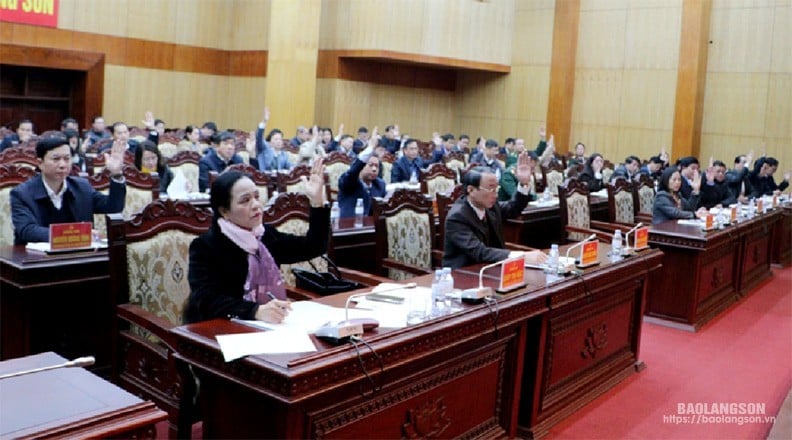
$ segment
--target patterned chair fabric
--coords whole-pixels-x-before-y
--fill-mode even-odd
[[[381,162],[382,172],[382,177],[386,184],[390,184],[391,182],[391,175],[393,164],[390,162],[383,161]]]
[[[621,223],[633,224],[635,222],[634,215],[633,197],[631,192],[623,190],[614,194],[615,210],[615,218],[616,222]]]
[[[638,188],[639,209],[639,213],[643,213],[647,214],[652,215],[653,211],[653,207],[655,198],[655,193],[653,188],[649,186],[642,186]]]
[[[4,246],[13,245],[14,241],[14,229],[12,221],[10,201],[10,193],[13,188],[12,186],[0,188],[0,246]]]
[[[432,268],[431,251],[432,240],[430,224],[430,217],[424,213],[420,213],[407,209],[405,209],[386,219],[388,250],[388,257],[397,261],[424,268]],[[388,277],[395,280],[404,280],[415,276],[403,271],[390,268]]]
[[[291,264],[284,264],[280,265],[280,269],[284,282],[287,286],[294,287],[296,283],[292,268],[299,268],[311,271],[317,270],[325,273],[328,269],[326,260],[320,256],[308,261]],[[305,219],[294,218],[286,221],[275,227],[280,232],[303,236],[307,235],[309,224]]]
[[[127,265],[129,289],[129,303],[138,304],[143,309],[176,325],[181,325],[184,306],[190,293],[187,272],[189,265],[189,246],[197,235],[177,230],[164,231],[149,239],[128,244],[127,249]]]
[[[199,187],[198,183],[199,177],[199,162],[201,158],[201,154],[190,150],[184,150],[176,153],[175,155],[168,159],[168,164],[172,172],[175,174],[180,172],[190,184],[193,192],[198,191]]]
[[[327,175],[329,187],[330,187],[331,201],[335,201],[337,197],[338,189],[338,182],[341,175],[347,171],[350,167],[350,163],[338,162],[334,162],[336,163],[326,164],[325,169]]]
[[[571,195],[566,199],[568,220],[567,225],[589,229],[590,227],[590,219],[589,202],[588,197],[582,194],[577,193]],[[589,234],[577,232],[570,232],[569,237],[571,240],[580,241],[586,238]]]
[[[564,176],[563,172],[556,170],[548,170],[545,174],[546,188],[549,188],[551,192],[554,196],[558,196],[558,186],[562,184],[564,180]]]
[[[603,167],[602,171],[601,171],[603,179],[603,182],[608,183],[606,182],[610,182],[610,180],[614,172],[614,169],[606,167]]]
[[[179,147],[175,144],[169,142],[165,142],[158,145],[158,149],[163,159],[167,159],[174,156],[179,150]]]
[[[427,194],[433,199],[435,198],[437,193],[446,193],[452,191],[456,185],[456,181],[454,179],[448,178],[444,176],[438,176],[431,179],[426,179],[427,187]]]

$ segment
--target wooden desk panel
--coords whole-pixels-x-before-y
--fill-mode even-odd
[[[362,224],[356,225],[355,218],[339,218],[332,226],[332,232],[327,255],[339,266],[374,274],[379,273],[377,266],[375,244],[376,244],[373,217],[364,217]]]
[[[23,246],[0,247],[0,348],[1,359],[9,359],[44,351],[54,351],[68,358],[90,355],[96,356],[97,362],[92,370],[102,374],[109,373],[115,298],[110,291],[109,282],[108,255],[106,251],[51,255],[25,250]]]
[[[650,244],[664,251],[663,269],[653,274],[645,312],[648,317],[655,322],[691,331],[695,331],[737,300],[740,293],[747,293],[751,288],[771,275],[769,268],[770,249],[770,231],[780,215],[779,210],[751,219],[743,219],[736,225],[728,226],[721,230],[705,232],[695,225],[679,225],[675,220],[653,226],[650,231]]]
[[[155,424],[166,418],[166,413],[157,409],[151,402],[145,402],[81,368],[68,368],[48,371],[5,379],[0,382],[0,438],[156,438]],[[54,353],[49,352],[0,362],[0,374],[59,364],[67,360]]]
[[[218,334],[252,331],[245,326],[220,319],[176,328],[178,362],[189,363],[201,381],[204,434],[211,437],[321,438],[465,437],[518,436],[518,432],[541,436],[553,424],[635,371],[637,364],[643,301],[648,273],[658,267],[662,253],[650,250],[613,266],[603,259],[602,265],[586,270],[583,275],[546,286],[541,271],[526,272],[526,289],[499,298],[497,327],[487,305],[467,306],[460,312],[403,329],[378,329],[365,337],[382,359],[383,373],[368,349],[361,349],[364,363],[382,389],[370,397],[371,386],[361,371],[354,351],[350,346],[333,347],[315,339],[319,352],[309,354],[252,356],[225,364],[214,337]],[[461,288],[478,285],[477,267],[454,271],[455,285]],[[346,295],[321,298],[325,304],[342,305]],[[429,285],[432,276],[415,278],[420,285]],[[494,285],[497,280],[485,276],[484,285]]]
[[[782,208],[781,218],[776,224],[773,231],[773,237],[772,241],[773,245],[772,258],[771,263],[786,267],[792,265],[792,203],[786,203]]]

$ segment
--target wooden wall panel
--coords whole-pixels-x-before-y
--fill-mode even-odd
[[[628,0],[581,0],[581,11],[589,11],[612,10],[623,10],[627,8],[628,4]]]
[[[773,27],[768,24],[773,23],[773,8],[769,7],[762,8],[732,8],[712,9],[710,38],[711,42],[709,50],[708,71],[715,72],[768,72],[770,67]]]
[[[128,20],[128,33],[124,36],[135,38],[165,42],[175,42],[177,37],[175,23],[180,17],[178,10],[187,8],[186,2],[181,2],[154,0],[129,0],[127,14],[116,17]]]
[[[666,7],[647,8],[644,2],[637,3],[636,7],[628,10],[625,39],[625,69],[657,69],[668,70],[676,72],[679,56],[679,44],[681,25],[681,0],[671,0]]]
[[[788,4],[782,7],[780,4],[774,8],[774,16],[772,44],[771,64],[770,69],[771,72],[792,73],[792,43],[792,0],[788,0]]]
[[[573,124],[570,139],[570,144],[574,146],[578,142],[583,142],[586,146],[587,155],[596,152],[601,154],[605,157],[616,161],[620,161],[618,149],[620,129],[618,126],[612,126],[581,124]],[[641,156],[642,152],[635,152]]]
[[[626,27],[627,9],[585,11],[581,3],[580,22],[576,60],[578,69],[620,69],[624,67],[625,44],[624,38]]]
[[[515,16],[515,27],[513,43],[512,65],[550,65],[552,57],[553,24],[554,10],[551,4],[550,8],[543,9],[517,10]]]
[[[106,35],[123,37],[129,35],[129,19],[128,15],[130,0],[107,1],[103,0],[71,0],[70,2],[62,1],[60,5],[60,13],[71,8],[73,12],[73,19],[58,23],[61,28]]]
[[[643,160],[647,160],[651,156],[658,155],[663,148],[670,152],[672,133],[670,128],[665,130],[625,127],[619,127],[617,144],[614,146],[605,145],[605,149],[607,153],[606,157],[617,162],[622,162],[628,155],[636,155]]]
[[[625,70],[622,79],[620,110],[618,125],[625,127],[648,128],[658,130],[671,130],[673,126],[674,110],[674,95],[668,91],[675,89],[677,77],[675,70]]]
[[[573,124],[601,125],[614,127],[619,125],[623,74],[623,70],[610,70],[578,69],[576,73],[575,86],[575,101],[572,116]],[[569,144],[574,145],[573,141]]]
[[[506,92],[503,101],[503,115],[505,119],[544,121],[546,117],[550,78],[550,71],[549,66],[517,66],[512,69],[512,73],[504,78],[504,88]]]
[[[230,28],[230,45],[226,48],[234,51],[255,50],[263,50],[268,47],[269,35],[270,7],[272,3],[268,0],[234,0]]]
[[[222,101],[228,108],[227,116],[230,127],[248,131],[254,130],[262,118],[263,110],[266,104],[265,96],[266,90],[266,78],[244,77],[230,77],[227,79],[228,85],[228,96]],[[272,108],[271,112],[277,112],[282,109]]]
[[[764,131],[769,87],[769,75],[765,73],[717,73],[713,72],[708,75],[704,117],[702,132],[711,133],[751,136]]]
[[[769,87],[768,96],[767,115],[764,133],[767,137],[772,138],[786,139],[787,147],[792,146],[792,74],[771,74],[769,77]],[[792,150],[792,148],[787,148],[788,150]]]

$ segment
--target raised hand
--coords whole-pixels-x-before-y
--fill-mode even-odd
[[[543,125],[541,125],[539,129],[539,135],[541,139],[545,139],[546,137],[546,127]]]
[[[700,189],[701,185],[701,174],[697,172],[693,174],[693,179],[691,183],[692,191],[696,193],[698,193]]]
[[[144,117],[142,121],[143,124],[146,128],[151,130],[155,128],[155,120],[152,112],[150,111],[146,111]]]
[[[314,125],[311,130],[311,136],[312,134],[311,142],[315,144],[318,141],[319,137],[319,129],[317,125]]]
[[[116,176],[122,174],[122,169],[124,161],[124,156],[126,149],[126,143],[120,140],[114,140],[110,153],[104,153],[106,163],[105,168],[110,172],[111,176]]]
[[[533,168],[531,158],[528,152],[524,151],[518,156],[516,169],[515,170],[515,175],[520,183],[525,186],[530,185],[530,182],[533,171]]]
[[[319,207],[323,206],[325,193],[324,188],[324,171],[323,158],[318,157],[314,160],[311,172],[310,177],[302,176],[301,179],[304,184],[305,192],[309,199],[312,207]]]
[[[271,115],[270,109],[267,107],[265,107],[263,111],[262,120],[262,121],[265,125],[269,120]]]
[[[708,183],[712,184],[714,181],[716,173],[715,167],[713,166],[712,165],[712,160],[710,162],[710,166],[707,168],[706,173],[706,178]]]

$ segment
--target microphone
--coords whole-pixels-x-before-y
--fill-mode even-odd
[[[565,257],[566,261],[570,261],[569,260],[570,251],[579,247],[588,242],[595,240],[598,236],[595,234],[591,234],[590,236],[583,240],[568,248],[566,252]]]
[[[26,370],[0,375],[0,380],[9,378],[46,371],[63,368],[84,367],[93,365],[96,359],[92,356],[85,356],[87,357],[82,357],[69,361],[60,364]]]
[[[485,299],[493,296],[493,292],[492,288],[483,286],[483,273],[490,268],[503,264],[505,260],[504,261],[500,261],[489,264],[482,267],[479,272],[479,286],[475,288],[466,289],[461,292],[461,300],[466,303],[473,304],[477,304],[483,302]]]
[[[625,233],[625,246],[623,249],[623,253],[629,253],[630,246],[629,245],[629,234],[633,233],[635,231],[643,226],[642,222],[637,223],[635,226]]]
[[[329,322],[317,329],[314,333],[317,337],[332,343],[337,344],[345,342],[349,337],[360,336],[366,331],[372,330],[379,326],[379,322],[372,318],[363,318],[349,319],[349,306],[353,299],[394,290],[407,289],[416,287],[416,283],[409,283],[405,285],[398,285],[376,291],[373,289],[367,292],[350,295],[347,299],[345,305],[345,317],[344,321],[334,323]],[[387,300],[383,298],[383,301],[390,302],[396,302],[397,297],[393,296],[389,296]]]

